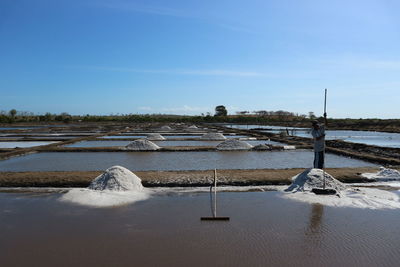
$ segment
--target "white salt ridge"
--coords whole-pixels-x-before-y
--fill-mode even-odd
[[[285,198],[308,203],[319,203],[327,206],[340,207],[365,208],[372,209],[400,209],[400,197],[395,193],[377,189],[366,188],[358,189],[352,188],[343,184],[330,175],[325,172],[326,184],[326,188],[332,188],[337,191],[337,195],[317,195],[311,192],[311,188],[322,188],[323,178],[322,170],[318,169],[309,169],[292,178],[293,182],[288,188],[283,191],[287,192],[282,195]]]
[[[139,139],[132,142],[125,147],[126,150],[141,151],[154,151],[160,149],[160,147],[152,142],[146,139]]]
[[[253,148],[253,146],[246,142],[233,139],[229,139],[229,140],[223,142],[216,146],[217,150],[248,150],[252,148]]]
[[[399,180],[400,182],[400,172],[397,170],[388,168],[380,167],[380,170],[376,173],[363,173],[362,176],[368,179],[382,181],[395,181]]]
[[[218,141],[221,140],[225,140],[227,139],[224,135],[220,133],[210,132],[211,133],[207,133],[201,136],[201,139],[206,140],[214,140]]]
[[[147,134],[146,137],[147,140],[154,141],[165,140],[167,139],[160,134],[156,133],[149,133],[151,134]]]
[[[146,199],[150,197],[149,191],[142,186],[140,178],[124,167],[118,166],[113,166],[105,171],[104,173],[92,181],[88,188],[82,189],[71,189],[60,198],[60,200],[82,205],[96,207],[106,207],[117,206],[132,203]]]

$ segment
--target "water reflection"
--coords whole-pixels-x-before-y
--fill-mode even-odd
[[[305,234],[308,235],[317,235],[321,234],[322,222],[323,215],[324,211],[324,206],[320,204],[317,203],[312,205],[312,209],[311,210],[309,223]]]

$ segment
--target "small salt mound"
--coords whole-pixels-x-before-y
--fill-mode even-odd
[[[141,179],[133,173],[127,169],[123,167],[119,166],[114,166],[109,168],[102,174],[92,181],[88,188],[94,190],[107,190],[118,191],[139,190],[143,190],[143,187],[141,183]]]
[[[293,177],[292,178],[292,184],[284,191],[289,192],[299,192],[310,191],[314,188],[323,188],[324,173],[325,175],[325,184],[326,188],[333,189],[339,192],[340,191],[346,189],[346,186],[342,183],[326,172],[321,169],[308,169],[303,172]]]
[[[270,145],[264,144],[260,144],[255,146],[254,145],[253,150],[272,150],[272,147]]]
[[[160,147],[152,142],[146,139],[139,139],[132,142],[125,147],[126,150],[141,151],[154,151],[160,149]]]
[[[80,189],[76,188],[70,190],[61,197],[59,200],[87,206],[100,207],[107,207],[123,205],[147,199],[150,195],[148,189],[143,188],[140,178],[126,168],[119,166],[113,166],[105,171],[105,172],[93,180],[89,187]]]
[[[219,133],[215,133],[212,132],[208,133],[207,133],[202,136],[201,135],[201,139],[206,140],[217,140],[215,141],[222,140],[226,140],[226,138],[223,134]]]
[[[152,141],[162,140],[166,140],[166,138],[164,138],[161,134],[155,133],[151,133],[146,135],[146,139]]]
[[[195,125],[192,125],[187,128],[189,129],[197,129],[199,128]]]
[[[229,140],[223,142],[216,146],[217,150],[247,150],[253,148],[253,146],[246,142],[233,139],[229,139]]]
[[[374,180],[385,181],[393,181],[400,180],[400,172],[397,170],[388,168],[380,167],[380,170],[376,173],[363,173],[362,176],[368,179]]]
[[[167,125],[163,126],[162,125],[161,130],[171,130],[173,129],[169,126],[165,126]]]

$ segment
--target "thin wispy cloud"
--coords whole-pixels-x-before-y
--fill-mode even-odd
[[[74,68],[81,69],[102,71],[119,72],[135,73],[152,74],[180,75],[208,76],[222,76],[245,77],[269,77],[273,75],[267,73],[252,71],[235,70],[215,69],[205,69],[201,70],[191,69],[179,69],[163,70],[143,69],[127,68],[111,67],[89,66],[65,66],[69,68]]]
[[[253,34],[257,34],[258,32],[242,26],[235,25],[225,22],[220,21],[219,19],[202,16],[194,14],[185,10],[173,8],[162,6],[156,6],[144,5],[135,3],[127,2],[115,2],[110,2],[96,3],[96,6],[125,12],[132,12],[153,15],[166,16],[186,19],[190,19],[198,21],[209,24],[213,24],[221,28],[233,31]]]

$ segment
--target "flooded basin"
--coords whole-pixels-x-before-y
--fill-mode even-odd
[[[21,171],[80,171],[103,170],[114,165],[120,165],[132,170],[205,170],[217,168],[218,169],[265,169],[306,168],[312,167],[313,162],[314,152],[310,150],[296,150],[294,151],[266,151],[206,152],[55,152],[31,154],[0,161],[0,170],[16,172]],[[335,155],[331,154],[326,154],[326,168],[359,167],[375,166],[377,165],[363,161]]]
[[[209,197],[208,193],[181,193],[167,192],[163,194],[157,194],[148,200],[129,205],[103,209],[84,207],[58,201],[62,193],[0,193],[0,225],[1,229],[0,256],[3,266],[187,266],[389,266],[397,266],[400,259],[400,229],[398,225],[400,214],[397,210],[375,210],[325,207],[321,205],[296,202],[280,198],[277,192],[236,192],[218,194],[218,215],[231,217],[229,222],[210,222],[200,221],[200,216],[210,216]]]
[[[369,145],[373,145],[377,146],[386,147],[400,148],[400,134],[396,133],[377,132],[369,131],[352,131],[330,130],[326,130],[326,140],[342,140],[347,142],[358,143]],[[297,136],[307,138],[311,138],[310,130],[289,130],[289,135]],[[278,133],[281,131],[271,130],[267,131],[268,132],[274,133]]]
[[[373,131],[365,131],[343,130],[326,130],[326,139],[329,140],[344,140],[342,141],[372,145],[386,147],[400,148],[400,133],[377,132]],[[263,125],[225,125],[223,126],[239,129],[252,129],[256,128],[263,129],[269,129],[264,131],[266,132],[278,134],[283,131],[289,133],[289,135],[297,136],[307,138],[311,138],[310,128],[300,128],[279,126]]]

